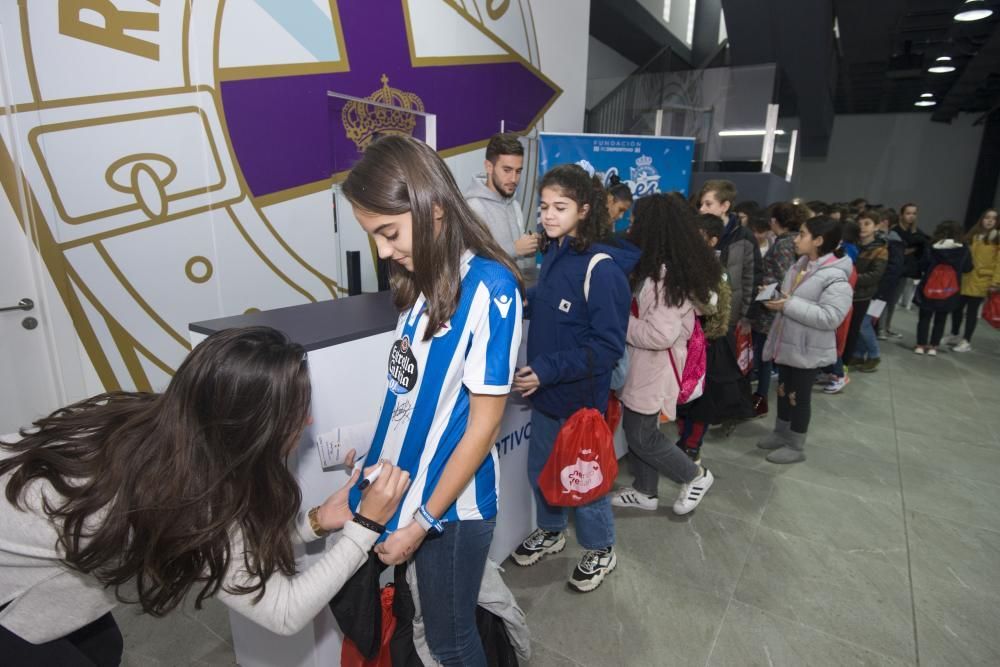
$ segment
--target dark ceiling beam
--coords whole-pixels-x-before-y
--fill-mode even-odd
[[[616,51],[641,67],[660,54],[665,46],[687,63],[691,64],[692,56],[691,49],[669,31],[663,23],[651,14],[636,0],[590,0],[590,35]]]
[[[966,66],[961,75],[949,89],[932,114],[932,120],[940,122],[951,122],[962,109],[963,102],[973,96],[980,87],[984,85],[991,73],[1000,70],[1000,23],[994,28],[989,40],[980,48],[978,52]]]
[[[832,0],[756,0],[750,3],[743,0],[723,0],[733,66],[776,63],[794,89],[800,122],[799,140],[803,157],[824,157],[827,152],[833,124],[837,64],[834,47],[833,24],[834,13]]]

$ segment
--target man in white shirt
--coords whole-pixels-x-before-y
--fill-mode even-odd
[[[485,223],[500,246],[515,260],[532,256],[537,252],[539,239],[537,234],[525,232],[525,225],[520,206],[514,196],[522,174],[525,150],[515,134],[496,134],[488,142],[484,164],[486,178],[474,177],[465,195],[470,207]]]

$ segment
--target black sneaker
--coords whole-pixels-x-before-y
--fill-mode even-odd
[[[536,529],[518,546],[511,556],[512,560],[519,566],[525,567],[535,564],[545,556],[561,552],[566,547],[566,540],[563,532],[550,532],[540,529]]]
[[[570,587],[580,592],[589,592],[597,588],[603,581],[608,574],[614,570],[617,564],[617,558],[612,546],[602,550],[585,551],[579,563],[574,570],[568,582]]]

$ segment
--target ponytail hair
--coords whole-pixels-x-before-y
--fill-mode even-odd
[[[818,255],[821,256],[832,253],[839,258],[844,256],[844,250],[840,247],[842,236],[842,231],[840,223],[828,216],[822,215],[808,219],[804,224],[812,237],[823,237],[823,242],[818,251]]]
[[[539,188],[540,192],[548,188],[557,188],[561,195],[574,201],[581,210],[588,207],[585,217],[578,224],[575,237],[570,237],[570,243],[575,251],[584,252],[594,243],[608,240],[611,236],[611,226],[609,213],[607,207],[607,194],[599,179],[593,178],[581,167],[575,164],[563,164],[550,169],[543,177]],[[546,235],[541,244],[541,251],[545,251],[550,240]]]

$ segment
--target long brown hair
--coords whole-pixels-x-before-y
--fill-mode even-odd
[[[104,393],[58,410],[21,431],[22,441],[1,444],[11,455],[0,463],[0,475],[10,473],[5,499],[17,508],[27,509],[34,481],[46,481],[62,499],[43,498],[41,509],[57,527],[66,567],[93,575],[125,603],[122,586],[134,580],[142,610],[159,617],[174,609],[192,588],[198,589],[196,607],[219,590],[229,566],[244,567],[255,583],[228,591],[235,594],[264,593],[267,579],[277,571],[290,575],[296,570],[289,532],[301,502],[300,490],[284,461],[303,429],[310,410],[310,387],[303,349],[272,328],[258,327],[218,331],[193,349],[163,393]],[[246,553],[232,553],[230,531],[242,531]]]
[[[989,208],[984,210],[973,227],[968,232],[965,237],[965,244],[971,244],[974,239],[981,237],[983,241],[988,244],[1000,245],[1000,219],[989,233],[983,226],[983,221],[988,213],[992,212],[996,215],[997,209]]]
[[[657,299],[662,295],[664,305],[678,307],[688,298],[707,304],[722,279],[722,267],[701,235],[695,222],[695,214],[682,194],[673,192],[668,194],[658,193],[641,198],[636,202],[633,222],[628,237],[641,251],[641,257],[630,279],[633,291],[638,292],[646,278],[654,282]],[[668,271],[663,276],[663,266]]]
[[[589,206],[589,210],[585,218],[580,221],[576,229],[576,236],[568,238],[572,248],[580,252],[586,251],[593,242],[608,241],[612,237],[610,216],[607,206],[607,194],[598,178],[592,178],[581,166],[574,164],[563,164],[552,168],[544,175],[539,186],[539,192],[547,188],[557,188],[562,195],[574,201],[578,207]],[[540,247],[541,252],[545,252],[551,240],[546,236],[542,237]]]
[[[461,280],[461,257],[465,250],[503,264],[517,279],[523,295],[523,283],[516,265],[499,246],[483,222],[470,209],[447,165],[429,146],[409,136],[387,135],[369,146],[361,159],[351,170],[343,185],[343,193],[352,205],[367,212],[380,215],[400,215],[409,212],[412,216],[412,243],[413,273],[392,262],[390,276],[396,307],[401,311],[412,307],[421,293],[426,297],[428,321],[424,339],[429,340],[454,313],[458,305]],[[434,213],[435,204],[444,212],[440,231],[435,230]]]

